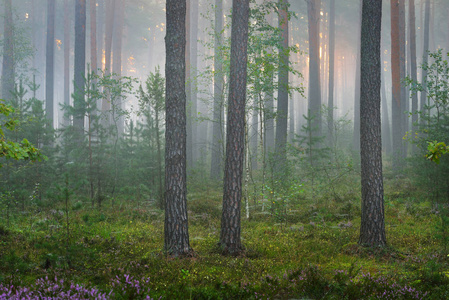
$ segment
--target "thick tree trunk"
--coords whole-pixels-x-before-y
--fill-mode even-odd
[[[4,0],[4,6],[5,10],[4,19],[3,61],[2,64],[2,76],[1,80],[2,86],[2,91],[1,95],[3,100],[12,100],[13,98],[12,92],[14,91],[15,74],[14,65],[14,28],[12,14],[12,5],[11,0]]]
[[[289,62],[288,51],[288,0],[279,0],[279,26],[282,37],[282,48],[279,49],[279,72],[278,95],[277,115],[276,122],[275,158],[276,159],[275,166],[275,172],[281,175],[281,173],[285,173],[286,161],[287,126],[288,108],[288,67]]]
[[[417,82],[417,63],[416,44],[416,40],[415,17],[415,0],[409,0],[409,38],[410,52],[411,74],[411,79],[415,82]],[[412,93],[412,105],[411,109],[412,115],[412,132],[413,136],[417,131],[418,113],[418,93]],[[415,151],[416,149],[414,146],[413,148]]]
[[[237,254],[241,252],[243,248],[241,242],[240,212],[242,193],[242,183],[244,152],[245,118],[246,86],[247,76],[247,52],[248,32],[249,10],[249,0],[233,0],[232,12],[233,10],[231,41],[230,74],[229,97],[226,148],[226,155],[224,185],[222,218],[220,240],[219,244],[224,254]]]
[[[83,133],[84,129],[85,99],[84,98],[85,70],[86,32],[86,4],[85,0],[76,0],[75,5],[75,42],[74,75],[74,104],[75,114],[73,120],[74,127],[81,133]]]
[[[308,117],[310,120],[309,131],[310,129],[312,139],[320,137],[322,133],[321,114],[321,110],[320,67],[319,44],[319,34],[320,6],[321,0],[307,0],[308,11],[309,49],[309,78]]]
[[[224,116],[223,109],[223,100],[224,75],[222,71],[223,65],[223,57],[221,53],[223,24],[223,0],[215,0],[215,33],[214,56],[214,97],[213,120],[212,136],[213,140],[212,142],[211,165],[211,178],[217,180],[222,178],[223,164],[223,147],[224,143],[223,126],[223,120]]]
[[[329,25],[329,70],[328,101],[328,115],[327,119],[328,127],[328,145],[334,148],[334,77],[335,55],[335,0],[330,0]]]
[[[381,78],[380,79],[381,66],[381,53],[380,49],[381,39],[381,26],[382,2],[377,0],[363,0],[361,42],[361,99],[360,103],[361,131],[361,139],[360,143],[361,153],[362,212],[359,244],[372,247],[386,245],[386,240],[384,218],[383,183],[382,174],[381,118],[380,109],[381,96],[380,98]]]
[[[185,58],[186,36],[186,0],[166,0],[166,36],[165,40],[166,48],[166,118],[165,177],[165,200],[166,204],[165,215],[165,224],[164,228],[165,236],[164,248],[169,255],[177,257],[191,254],[192,250],[189,243],[186,191],[186,96],[185,91],[186,87],[185,74],[186,62]]]
[[[55,0],[47,0],[47,24],[46,57],[46,116],[50,123],[52,129],[54,125],[53,123],[54,117],[54,52],[55,30]]]

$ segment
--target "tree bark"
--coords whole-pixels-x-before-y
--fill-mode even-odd
[[[97,12],[96,1],[94,0],[90,0],[90,10],[89,8],[90,16],[90,30],[91,55],[90,53],[91,59],[91,71],[95,74],[97,74],[97,24]]]
[[[312,138],[320,137],[322,133],[321,114],[321,93],[320,67],[319,44],[319,34],[320,6],[321,0],[307,0],[308,11],[309,49],[309,78],[308,117],[310,120],[310,129]]]
[[[329,146],[334,147],[334,79],[335,57],[335,0],[330,0],[329,25],[329,70],[328,101],[328,116],[327,120],[328,126],[328,138]]]
[[[361,34],[360,27],[361,29],[362,10],[363,0],[360,0],[359,19],[359,23],[357,31],[357,51],[356,62],[355,81],[354,104],[354,130],[353,143],[355,152],[360,152],[360,74],[361,68],[360,70],[361,62],[360,54],[361,44]]]
[[[410,51],[411,73],[411,79],[415,82],[417,82],[417,61],[416,46],[415,11],[415,0],[409,0],[409,39]],[[415,132],[417,132],[418,112],[418,93],[412,93],[412,110],[411,108],[412,116],[412,135],[414,136]],[[411,149],[416,150],[416,146]]]
[[[279,26],[281,33],[282,46],[279,50],[279,72],[278,95],[277,115],[276,122],[275,156],[276,161],[275,164],[275,171],[278,175],[285,174],[286,162],[287,127],[288,107],[288,69],[289,65],[288,48],[288,38],[289,34],[288,19],[288,0],[279,0]]]
[[[49,121],[51,128],[55,125],[53,124],[54,116],[54,52],[55,30],[55,0],[47,0],[47,29],[46,52],[46,112],[46,116]]]
[[[75,51],[74,66],[74,104],[75,114],[73,120],[73,124],[80,134],[83,133],[84,129],[85,101],[84,95],[85,73],[86,30],[86,4],[85,0],[76,0],[75,5],[75,46],[74,53]]]
[[[223,24],[223,0],[215,0],[215,33],[214,56],[214,97],[213,120],[212,137],[213,135],[211,159],[211,179],[219,180],[222,176],[223,168],[223,144],[224,146],[223,123],[224,116],[223,109],[223,97],[224,75],[222,70],[223,66],[223,57],[221,53]]]
[[[118,81],[122,74],[122,48],[124,20],[125,4],[124,0],[115,0],[115,21],[113,41],[113,63],[112,70],[115,75]],[[122,113],[124,109],[124,105],[122,102],[122,98],[118,97],[115,104],[119,114],[117,122],[117,132],[120,137],[124,131],[124,117]]]
[[[13,98],[12,92],[14,91],[15,76],[14,59],[14,27],[12,15],[12,5],[11,0],[4,0],[5,13],[4,18],[4,38],[2,70],[2,76],[1,80],[2,86],[2,98],[5,100],[12,100]]]
[[[361,138],[360,144],[361,152],[361,161],[362,207],[361,224],[359,244],[372,247],[377,246],[386,246],[386,240],[384,218],[383,183],[382,174],[381,118],[380,109],[381,96],[380,98],[381,77],[381,53],[380,49],[381,39],[381,29],[382,1],[374,0],[363,0],[361,40],[361,91],[360,106],[361,128],[360,126]]]
[[[111,61],[112,43],[114,23],[114,18],[115,6],[116,0],[106,0],[106,20],[105,25],[106,23],[105,34],[105,62],[104,71],[105,75],[111,75]],[[110,100],[107,96],[102,102],[102,111],[105,112],[111,110]]]
[[[189,171],[193,168],[194,163],[193,154],[193,138],[192,134],[193,130],[193,121],[192,104],[191,100],[192,96],[192,87],[190,82],[191,76],[191,24],[191,0],[187,0],[186,5],[186,46],[185,50],[186,66],[186,99],[187,107],[186,106],[187,119],[187,167]]]
[[[248,32],[249,10],[249,0],[233,0],[232,12],[232,21],[230,75],[228,114],[226,148],[226,155],[224,185],[222,218],[220,240],[219,244],[223,253],[232,255],[240,253],[243,249],[241,242],[240,210],[242,194],[242,183],[244,152],[245,118],[246,86],[247,76],[247,52]]]
[[[70,104],[70,46],[70,19],[69,0],[64,0],[64,105],[68,107]],[[68,126],[70,123],[70,118],[65,116],[64,115],[63,124],[64,126]]]
[[[189,243],[186,189],[186,96],[185,92],[186,86],[186,74],[185,70],[186,66],[185,53],[186,49],[186,0],[166,0],[166,36],[165,40],[166,48],[166,107],[166,131],[165,136],[166,140],[165,157],[166,167],[165,174],[165,200],[166,204],[164,229],[165,237],[164,249],[168,254],[175,257],[189,255],[193,252]]]
[[[391,0],[391,60],[392,82],[392,129],[393,151],[393,168],[396,170],[400,170],[402,166],[401,159],[402,135],[402,121],[401,100],[401,86],[400,82],[401,78],[401,62],[400,58],[401,54],[401,48],[399,18],[399,0]]]
[[[406,94],[406,86],[402,83],[406,76],[407,76],[406,71],[406,38],[405,15],[405,0],[399,0],[399,32],[400,54],[400,105],[401,121],[400,125],[401,135],[401,140],[400,156],[401,160],[405,159],[407,155],[407,145],[403,138],[407,131],[407,127],[406,125],[409,117],[405,114],[407,110],[407,104],[406,104],[408,100]]]
[[[424,32],[423,53],[422,64],[425,65],[428,63],[429,40],[430,22],[430,0],[426,0],[425,5],[425,11]],[[420,110],[423,112],[425,108],[425,105],[427,105],[427,91],[425,87],[426,87],[427,79],[427,71],[423,69],[422,72],[422,78],[421,83],[423,84],[424,88],[422,92],[421,93],[420,106]]]
[[[190,57],[191,66],[189,82],[191,87],[191,104],[192,126],[191,137],[192,135],[192,150],[193,168],[200,158],[199,139],[198,132],[199,127],[196,119],[198,115],[198,105],[197,100],[198,96],[197,87],[198,53],[198,23],[199,13],[198,0],[191,0],[191,7],[190,28],[190,42],[191,52],[190,50],[191,59]]]

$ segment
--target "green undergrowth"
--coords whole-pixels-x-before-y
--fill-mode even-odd
[[[163,252],[163,212],[151,201],[136,202],[125,198],[104,204],[101,209],[92,208],[89,203],[73,198],[69,213],[69,226],[68,230],[62,204],[49,209],[17,213],[13,216],[9,227],[0,226],[0,280],[3,285],[30,286],[39,278],[63,278],[85,286],[97,287],[107,292],[113,288],[112,280],[128,275],[138,278],[149,278],[145,284],[151,297],[169,299],[283,299],[298,298],[327,299],[443,299],[449,297],[448,254],[438,233],[441,212],[436,211],[430,201],[409,187],[405,179],[385,183],[385,204],[388,247],[377,249],[362,248],[357,243],[360,225],[360,201],[353,192],[337,197],[333,194],[321,195],[319,199],[307,191],[284,203],[282,219],[276,212],[279,206],[262,205],[263,199],[250,200],[250,218],[246,218],[245,204],[242,209],[242,240],[246,250],[238,257],[224,257],[219,252],[217,246],[220,231],[221,195],[218,188],[214,190],[199,189],[189,194],[188,201],[190,241],[195,253],[193,257],[181,259],[166,257]],[[119,297],[131,300],[139,295],[125,293]]]

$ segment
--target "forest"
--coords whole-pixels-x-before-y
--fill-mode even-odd
[[[449,49],[449,0],[0,0],[0,299],[449,299]]]

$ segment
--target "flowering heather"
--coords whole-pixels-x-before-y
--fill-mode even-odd
[[[97,300],[122,298],[127,299],[153,299],[148,296],[149,288],[145,288],[145,284],[149,284],[149,279],[143,279],[142,283],[128,275],[124,275],[124,278],[117,277],[112,280],[111,284],[113,288],[108,292],[104,292],[96,288],[87,288],[77,284],[65,282],[63,279],[58,280],[56,276],[53,281],[47,277],[36,280],[36,283],[30,287],[17,287],[13,285],[5,285],[0,283],[0,300],[7,299],[41,299],[45,300],[62,299],[93,299]]]

